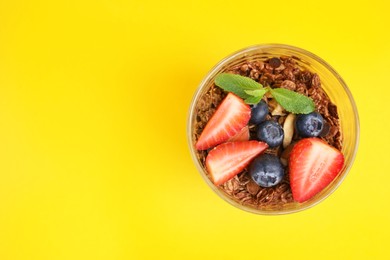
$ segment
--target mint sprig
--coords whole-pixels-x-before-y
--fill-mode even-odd
[[[247,104],[255,104],[259,103],[264,95],[268,90],[265,88],[260,88],[262,89],[250,90],[245,90],[245,92],[246,94],[251,95],[244,100]]]
[[[244,99],[244,102],[248,104],[254,104],[252,105],[259,103],[261,101],[262,97],[263,96],[249,96],[248,98]]]
[[[246,91],[255,90],[259,90],[263,89],[263,86],[255,81],[247,77],[244,77],[239,75],[226,73],[220,73],[215,79],[215,84],[225,90],[233,93],[244,99],[248,98],[249,97],[253,95],[246,93]]]
[[[277,88],[273,89],[269,88],[270,93],[281,106],[288,111],[297,114],[307,114],[313,112],[315,108],[315,105],[312,99],[299,93],[293,91],[287,90],[289,89]]]
[[[265,93],[270,92],[275,99],[283,108],[289,112],[297,114],[307,114],[313,112],[315,109],[315,105],[312,99],[296,92],[281,88],[275,88],[273,89],[269,87],[265,88],[259,83],[247,77],[242,76],[234,74],[222,73],[217,76],[215,80],[215,84],[226,91],[231,92],[235,94],[244,99],[247,104],[256,104],[260,102]]]

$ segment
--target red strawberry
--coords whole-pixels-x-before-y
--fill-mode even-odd
[[[290,183],[294,200],[299,202],[303,202],[308,200],[321,191],[330,183],[331,183],[341,170],[344,164],[344,157],[342,153],[318,138],[306,138],[299,141],[292,149],[289,159],[289,167]]]
[[[196,149],[201,150],[205,150],[227,141],[230,138],[237,134],[248,122],[251,116],[251,110],[249,105],[245,104],[243,100],[237,96],[231,93],[229,93],[222,102],[206,125],[196,144]]]
[[[252,140],[254,141],[230,142],[224,143],[216,147],[209,152],[206,159],[206,167],[211,176],[212,180],[214,184],[218,185],[222,184],[232,178],[239,173],[258,155],[265,150],[269,146],[265,143],[261,142]]]
[[[250,135],[249,128],[250,127],[246,126],[239,131],[241,132],[239,132],[228,140],[229,142],[238,141],[248,141],[250,139]]]

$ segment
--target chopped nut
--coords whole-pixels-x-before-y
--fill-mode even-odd
[[[284,132],[283,147],[286,148],[291,142],[293,137],[294,131],[294,126],[295,114],[291,113],[286,117],[283,127]]]
[[[271,114],[273,116],[283,116],[285,115],[283,107],[280,106],[275,99],[270,99],[272,100],[269,100],[268,104],[270,108]]]
[[[271,115],[275,116],[276,115],[281,116],[285,115],[285,113],[283,107],[279,104],[277,104],[277,105],[271,113]]]

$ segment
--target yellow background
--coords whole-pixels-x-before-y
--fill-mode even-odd
[[[0,0],[0,259],[325,259],[390,259],[390,201],[389,116],[390,9],[385,0],[357,1],[226,1],[217,1],[33,0]],[[209,69],[230,53],[250,45],[270,42],[290,44],[309,50],[328,61],[343,77],[351,89],[358,107],[361,123],[361,139],[359,152],[352,170],[338,190],[320,205],[300,213],[275,217],[259,216],[238,210],[217,197],[201,178],[191,160],[187,145],[186,130],[187,111],[194,91]]]

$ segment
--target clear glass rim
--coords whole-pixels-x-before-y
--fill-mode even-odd
[[[318,56],[304,49],[290,45],[273,43],[269,43],[265,44],[259,44],[250,46],[237,51],[227,56],[220,61],[207,73],[198,86],[192,99],[187,119],[187,140],[190,150],[191,156],[201,176],[217,195],[230,204],[242,210],[260,215],[281,215],[293,213],[308,209],[320,203],[333,193],[342,183],[352,167],[354,163],[358,149],[360,136],[360,125],[358,112],[356,104],[350,91],[345,82],[332,66]],[[354,141],[354,147],[349,165],[345,168],[344,173],[325,195],[316,201],[312,203],[298,208],[269,211],[256,209],[240,204],[229,198],[212,183],[205,173],[196,156],[196,152],[193,144],[192,125],[192,119],[194,115],[196,102],[201,94],[204,86],[210,79],[212,75],[219,71],[223,66],[225,64],[247,53],[256,50],[267,49],[270,48],[274,48],[285,49],[297,52],[310,57],[318,62],[333,74],[337,79],[347,95],[354,113],[356,137]]]

